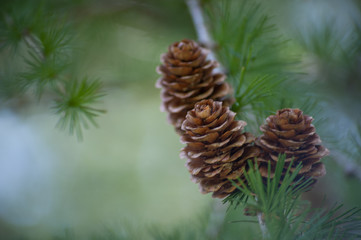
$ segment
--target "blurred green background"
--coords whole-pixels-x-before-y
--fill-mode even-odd
[[[59,15],[65,15],[72,23],[77,49],[73,68],[76,74],[99,78],[103,83],[106,94],[100,106],[108,111],[98,118],[99,128],[92,128],[84,132],[84,140],[80,143],[75,137],[54,128],[57,118],[48,110],[51,106],[51,96],[46,95],[38,102],[29,92],[0,106],[0,239],[87,239],[92,237],[106,240],[105,234],[114,234],[120,239],[135,239],[130,236],[136,236],[140,239],[150,239],[149,231],[171,232],[175,229],[191,230],[188,226],[198,226],[195,231],[211,231],[213,224],[219,224],[223,239],[257,239],[252,233],[258,233],[258,224],[228,223],[233,220],[244,219],[240,210],[228,212],[223,224],[224,207],[207,195],[200,194],[197,185],[191,182],[184,161],[178,157],[182,146],[178,136],[167,122],[165,113],[160,113],[160,91],[153,86],[159,76],[154,70],[160,63],[160,54],[166,52],[169,44],[185,38],[195,39],[196,35],[188,10],[183,1],[155,0],[90,1],[82,0],[58,0],[46,2],[47,10]],[[349,24],[348,19],[360,20],[359,12],[354,10],[359,2],[349,1],[288,1],[264,1],[263,5],[286,36],[296,39],[289,51],[301,55],[306,82],[316,78],[327,81],[324,72],[328,72],[334,63],[328,58],[316,65],[314,61],[315,51],[302,45],[315,28],[317,33],[325,17],[333,18],[335,31],[342,33],[343,28]],[[337,102],[339,106],[316,118],[327,117],[332,119],[329,127],[323,132],[336,131],[341,137],[336,141],[343,141],[355,127],[352,123],[361,115],[359,80],[356,76],[354,88],[348,92],[350,82],[327,82],[328,89],[320,87],[319,92],[331,103]],[[325,158],[328,173],[306,197],[314,202],[315,206],[320,206],[323,198],[327,195],[327,203],[343,202],[348,206],[361,206],[360,182],[355,178],[347,177],[342,169],[330,158]],[[2,10],[13,4],[28,4],[35,8],[39,1],[1,1]],[[0,61],[2,67],[9,63],[16,68],[16,59],[8,59],[6,54],[1,54]],[[359,61],[356,65],[356,72],[360,70]],[[352,113],[347,116],[340,109]],[[293,31],[296,25],[300,31]],[[311,15],[315,22],[310,21]]]

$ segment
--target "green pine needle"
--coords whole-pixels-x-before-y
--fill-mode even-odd
[[[46,29],[46,27],[49,22],[43,19],[48,19],[46,15],[46,10],[43,3],[38,3],[36,4],[32,1],[13,1],[6,3],[1,3],[0,18],[0,50],[8,46],[14,54],[17,51],[20,43],[24,40],[24,36],[31,32],[35,32],[41,29]]]
[[[95,119],[99,114],[107,112],[105,110],[93,108],[92,105],[100,100],[105,94],[100,91],[101,85],[99,81],[89,81],[86,77],[81,81],[67,81],[63,90],[58,89],[59,98],[56,102],[53,108],[56,110],[56,114],[60,114],[60,118],[56,126],[61,129],[65,129],[68,128],[70,134],[76,134],[79,140],[82,140],[82,128],[89,128],[89,123],[97,127]]]
[[[313,215],[305,220],[299,229],[298,239],[306,240],[307,239],[361,239],[361,233],[360,231],[361,227],[361,209],[357,208],[352,208],[343,212],[342,212],[343,204],[335,204],[332,208],[328,210],[324,209],[310,210],[309,212],[313,212]]]
[[[42,50],[45,58],[52,55],[67,54],[67,50],[69,50],[69,47],[71,39],[71,35],[69,34],[69,30],[67,26],[65,25],[57,26],[60,25],[55,22],[53,26],[49,26],[48,29],[45,29],[39,33],[39,39],[41,42],[42,46]]]
[[[6,48],[5,53],[10,52],[19,55],[22,60],[16,64],[21,67],[5,76],[16,76],[16,81],[10,82],[7,78],[0,81],[0,86],[5,88],[0,93],[16,89],[18,93],[22,93],[32,89],[39,101],[44,92],[57,95],[57,99],[54,106],[56,113],[61,116],[56,126],[62,129],[68,129],[71,134],[76,134],[78,139],[82,139],[82,129],[87,128],[91,125],[97,126],[95,119],[100,113],[104,113],[106,111],[92,107],[104,95],[100,90],[100,85],[99,81],[88,81],[86,78],[79,82],[75,80],[71,81],[64,81],[64,79],[72,79],[70,68],[73,64],[72,54],[74,50],[72,46],[74,37],[74,33],[70,32],[69,21],[62,16],[57,15],[48,9],[48,5],[44,2],[34,5],[33,1],[21,1],[2,5],[1,16],[4,21],[0,21],[0,47]],[[16,95],[12,93],[10,97]]]
[[[239,191],[228,197],[223,201],[240,204],[246,204],[248,199],[254,199],[256,195],[259,203],[264,203],[261,208],[263,212],[271,211],[276,205],[278,206],[281,198],[283,199],[286,195],[298,196],[307,189],[310,184],[310,180],[296,179],[298,173],[301,168],[301,164],[290,174],[290,168],[292,163],[289,165],[288,170],[284,173],[285,155],[280,155],[277,162],[273,178],[267,178],[267,184],[265,184],[258,169],[257,165],[253,165],[252,160],[248,162],[250,170],[244,174],[248,185],[244,185],[243,181],[239,180],[240,186],[235,182],[231,180],[232,183],[236,186]],[[270,164],[269,166],[269,176],[270,174]],[[292,186],[298,186],[296,187],[290,187]]]
[[[225,68],[228,75],[228,79],[233,87],[236,101],[232,108],[237,114],[237,118],[247,121],[249,124],[250,131],[254,132],[258,131],[258,127],[269,114],[277,110],[279,105],[279,99],[286,96],[287,90],[284,83],[290,77],[289,68],[297,62],[293,57],[282,55],[288,47],[288,41],[281,39],[276,26],[271,22],[271,18],[265,14],[261,4],[250,1],[244,0],[237,1],[233,0],[222,0],[220,1],[208,1],[205,8],[209,20],[212,33],[215,40],[218,44],[216,51],[218,58]]]
[[[63,61],[60,59],[53,56],[43,59],[36,54],[32,51],[29,51],[29,57],[25,61],[28,66],[28,70],[20,75],[22,78],[21,84],[22,88],[27,89],[34,85],[35,94],[39,99],[42,94],[47,87],[52,87],[58,82],[61,75],[66,69],[69,63]]]
[[[290,239],[306,240],[311,239],[357,239],[361,237],[359,230],[361,226],[361,209],[353,208],[340,213],[343,205],[335,205],[330,210],[322,209],[312,209],[307,202],[299,200],[302,193],[309,190],[312,180],[298,179],[297,175],[302,166],[300,164],[293,173],[290,172],[291,163],[286,172],[284,171],[285,159],[285,155],[280,155],[276,165],[273,178],[268,177],[265,183],[256,165],[249,161],[249,171],[245,173],[247,186],[243,181],[239,180],[240,185],[233,181],[231,182],[237,187],[238,192],[231,195],[225,199],[225,202],[230,202],[230,206],[238,207],[240,204],[254,210],[255,214],[262,213],[268,231],[269,239],[285,240]],[[269,166],[269,175],[270,177],[270,164]]]
[[[210,1],[206,5],[205,9],[208,17],[211,23],[210,27],[214,38],[218,44],[217,51],[219,59],[227,70],[230,76],[238,75],[242,68],[246,67],[249,72],[275,73],[282,67],[289,65],[289,61],[284,61],[279,55],[279,49],[284,48],[285,41],[281,40],[277,33],[275,25],[270,22],[270,17],[264,14],[260,4],[245,0],[237,1],[225,0],[219,1]]]

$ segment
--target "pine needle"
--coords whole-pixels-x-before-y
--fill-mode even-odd
[[[79,140],[83,139],[82,130],[83,128],[88,129],[90,123],[97,128],[97,124],[94,118],[107,111],[91,107],[93,104],[98,102],[105,94],[100,91],[101,85],[99,81],[89,81],[86,77],[81,81],[74,80],[70,81],[67,81],[64,89],[58,89],[59,98],[56,102],[53,108],[56,110],[56,114],[60,114],[60,118],[56,126],[61,129],[65,129],[68,128],[70,134],[76,134]]]

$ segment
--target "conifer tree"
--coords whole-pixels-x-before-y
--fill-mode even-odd
[[[206,193],[213,192],[212,197],[225,198],[224,202],[237,207],[241,205],[247,206],[245,214],[249,216],[257,216],[263,239],[320,239],[361,238],[359,231],[361,224],[360,209],[351,209],[337,216],[336,212],[343,206],[337,206],[328,210],[311,210],[307,203],[299,200],[302,193],[309,191],[316,181],[326,173],[324,164],[319,160],[330,152],[323,145],[312,124],[312,117],[304,116],[301,110],[286,108],[267,118],[267,123],[261,126],[259,121],[267,111],[275,108],[280,101],[303,101],[302,94],[287,95],[287,81],[292,75],[284,73],[288,62],[277,53],[286,44],[275,36],[276,27],[270,24],[267,16],[260,12],[261,5],[244,1],[209,1],[203,5],[197,0],[188,0],[187,3],[191,13],[200,43],[216,53],[235,90],[236,101],[232,107],[244,124],[251,121],[258,125],[263,133],[256,141],[252,154],[245,150],[243,143],[248,143],[251,148],[253,140],[247,141],[247,136],[242,140],[233,141],[233,135],[241,137],[239,129],[227,110],[223,111],[222,102],[214,102],[210,99],[197,102],[192,110],[189,110],[182,126],[181,141],[187,144],[182,153],[187,160],[187,167],[194,181],[199,183],[201,192]],[[208,11],[209,22],[213,28],[214,41],[207,30],[202,8],[205,4]],[[163,94],[173,95],[170,89],[164,89]],[[168,84],[179,81],[176,75]],[[228,185],[227,180],[233,184],[233,188]],[[277,90],[282,95],[274,95]],[[178,77],[186,78],[187,74]],[[217,59],[211,55],[212,61]]]
[[[0,97],[5,102],[14,98],[20,98],[29,92],[32,98],[39,100],[45,95],[50,95],[53,102],[52,108],[59,117],[57,128],[68,129],[70,134],[76,133],[78,139],[82,139],[82,128],[89,128],[89,123],[97,127],[95,118],[106,111],[93,106],[104,94],[101,90],[101,82],[97,79],[92,79],[87,76],[76,76],[73,69],[76,48],[74,42],[76,35],[65,15],[48,13],[51,7],[44,2],[35,5],[30,1],[17,1],[13,3],[3,4],[0,26],[0,47],[3,57],[7,59],[5,67],[1,69],[1,88]]]
[[[361,205],[352,207],[342,195],[337,197],[344,202],[328,206],[314,207],[311,200],[315,190],[323,196],[322,188],[316,188],[328,173],[336,170],[357,181],[357,187],[361,182],[361,113],[360,109],[361,75],[360,67],[361,49],[361,6],[356,0],[347,1],[359,15],[344,28],[334,28],[333,21],[314,24],[313,32],[304,32],[302,25],[280,21],[276,16],[284,4],[297,5],[294,1],[208,0],[183,0],[171,2],[190,11],[188,22],[183,20],[189,16],[185,13],[179,24],[193,24],[196,36],[185,36],[166,44],[156,71],[161,75],[156,84],[161,91],[160,103],[183,146],[180,150],[187,171],[202,193],[214,198],[212,205],[197,223],[186,223],[174,229],[164,229],[152,226],[140,230],[124,226],[118,231],[107,228],[102,233],[94,233],[93,239],[270,239],[274,240],[343,239],[361,239]],[[80,3],[36,1],[5,1],[0,4],[0,58],[2,66],[0,70],[0,108],[15,108],[29,100],[32,104],[51,102],[50,111],[58,117],[56,126],[82,139],[84,129],[97,125],[98,116],[107,112],[99,105],[106,94],[102,79],[77,72],[77,54],[82,51],[73,21],[76,17],[67,15],[62,11],[55,11],[63,4],[75,5]],[[126,7],[140,6],[145,8],[154,4],[142,0],[124,1]],[[77,239],[77,235],[70,230],[53,239]],[[160,14],[155,4],[148,15]],[[346,131],[342,122],[345,117],[349,125]],[[155,2],[166,5],[170,2],[160,0]],[[134,72],[142,67],[136,65]],[[157,171],[169,171],[162,168]]]

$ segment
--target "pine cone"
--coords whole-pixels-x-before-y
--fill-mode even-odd
[[[314,120],[311,116],[303,115],[302,111],[298,109],[284,109],[277,111],[276,115],[269,116],[266,120],[267,124],[261,125],[260,130],[264,133],[256,140],[256,144],[264,151],[258,158],[259,168],[262,176],[266,178],[268,174],[268,161],[270,161],[271,167],[271,177],[273,177],[276,163],[278,159],[278,155],[282,153],[286,154],[284,174],[293,159],[293,163],[290,170],[292,173],[300,162],[302,163],[302,167],[297,176],[296,180],[300,179],[303,176],[305,180],[311,178],[314,184],[317,178],[325,175],[326,171],[324,165],[320,160],[324,156],[328,155],[329,151],[321,145],[321,141],[319,137],[316,133],[316,128],[310,123]]]
[[[176,130],[180,133],[181,125],[185,118],[187,111],[191,110],[196,102],[205,99],[212,99],[222,101],[226,101],[230,106],[233,102],[233,98],[230,95],[232,91],[231,87],[225,81],[226,75],[219,73],[212,73],[218,64],[214,61],[207,60],[208,51],[202,48],[195,42],[191,40],[183,40],[169,46],[169,51],[161,56],[162,65],[157,68],[158,73],[163,75],[157,82],[156,86],[162,89],[161,95],[162,103],[161,110],[168,112],[168,119],[171,124],[175,126]]]
[[[187,113],[186,118],[182,125],[182,129],[184,133],[181,138],[182,142],[188,144],[182,150],[181,157],[188,159],[186,166],[191,174],[192,180],[200,184],[200,189],[202,193],[206,193],[213,192],[212,198],[223,198],[236,190],[236,187],[232,185],[228,179],[235,180],[240,177],[244,182],[243,172],[248,169],[247,160],[256,157],[261,152],[258,148],[250,145],[254,142],[255,138],[251,133],[241,133],[247,122],[242,121],[234,121],[235,113],[230,111],[228,107],[222,106],[222,102],[218,102],[210,99],[198,102],[192,110]]]

